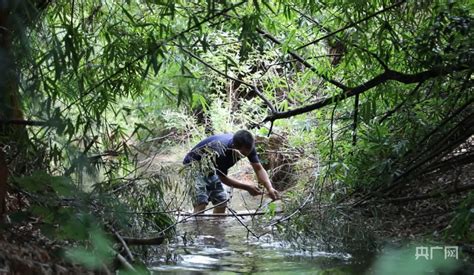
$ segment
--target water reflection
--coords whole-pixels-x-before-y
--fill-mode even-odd
[[[191,273],[212,271],[217,272],[258,273],[273,272],[293,274],[304,274],[336,271],[342,274],[360,273],[360,262],[354,261],[351,256],[347,254],[331,253],[323,251],[299,250],[292,249],[287,243],[275,240],[269,234],[260,239],[252,238],[247,238],[247,230],[232,218],[211,217],[191,220],[179,226],[176,240],[168,246],[168,254],[174,254],[174,261],[167,261],[163,259],[152,264],[152,270],[156,273]]]

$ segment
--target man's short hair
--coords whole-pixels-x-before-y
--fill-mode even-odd
[[[239,130],[234,134],[233,139],[233,148],[244,148],[253,149],[254,147],[254,138],[252,134],[249,131],[245,130]]]

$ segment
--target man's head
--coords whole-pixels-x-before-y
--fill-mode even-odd
[[[233,149],[235,149],[239,151],[242,155],[247,156],[248,156],[254,147],[254,138],[250,132],[246,130],[239,130],[234,134],[233,139]]]

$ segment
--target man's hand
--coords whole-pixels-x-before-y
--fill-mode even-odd
[[[280,195],[278,191],[273,188],[269,188],[271,189],[268,189],[268,193],[269,197],[273,200],[277,200],[280,199]]]
[[[251,163],[252,166],[257,176],[258,182],[262,183],[268,191],[268,194],[271,199],[274,200],[280,199],[280,194],[273,187],[267,173],[261,164],[262,163]]]
[[[263,194],[263,193],[257,186],[253,185],[247,185],[249,186],[245,189],[250,193],[250,195],[254,196]]]

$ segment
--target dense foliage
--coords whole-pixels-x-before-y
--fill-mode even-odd
[[[134,233],[165,229],[173,221],[166,213],[138,216],[113,214],[118,213],[168,211],[165,192],[172,191],[179,182],[178,169],[151,171],[143,168],[143,142],[164,135],[153,149],[174,145],[184,146],[210,132],[228,131],[243,127],[253,129],[257,135],[277,134],[287,136],[291,146],[304,149],[304,158],[318,164],[299,180],[303,196],[292,195],[297,209],[304,203],[345,200],[353,192],[389,194],[394,188],[439,164],[474,133],[472,74],[474,40],[470,37],[473,27],[473,1],[395,1],[385,0],[363,1],[286,1],[282,0],[226,1],[203,0],[187,1],[32,1],[11,1],[2,8],[2,26],[11,29],[11,38],[2,42],[2,58],[6,61],[3,70],[15,73],[2,75],[2,91],[2,110],[1,142],[11,171],[10,190],[20,190],[28,196],[32,206],[28,211],[43,218],[45,231],[53,231],[62,238],[86,240],[89,226],[96,227],[94,220],[100,220],[108,226],[126,229]],[[472,195],[460,206],[457,233],[467,239],[472,212],[466,211],[472,201]],[[27,125],[27,139],[18,139],[10,129]],[[83,225],[83,231],[77,231],[78,223]]]

